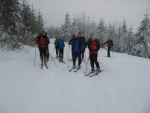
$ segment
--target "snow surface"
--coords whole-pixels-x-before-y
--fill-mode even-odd
[[[150,60],[146,59],[119,53],[111,52],[112,58],[105,57],[108,52],[104,49],[99,50],[99,61],[101,68],[105,70],[97,76],[91,77],[85,77],[84,73],[86,65],[84,61],[80,70],[76,73],[67,71],[72,67],[72,61],[68,61],[68,55],[70,59],[71,57],[69,49],[67,42],[65,46],[64,56],[64,60],[67,64],[59,63],[57,59],[54,60],[58,66],[56,67],[51,57],[48,63],[49,69],[44,68],[40,70],[40,61],[38,48],[26,47],[21,51],[4,51],[0,50],[0,113],[150,113]],[[51,43],[49,47],[51,55],[55,58],[55,51],[53,52],[54,48],[53,39],[51,39]],[[85,71],[90,72],[90,63],[88,63],[88,70]],[[88,50],[86,50],[86,59],[88,55]],[[35,65],[34,67],[34,60],[36,54]]]

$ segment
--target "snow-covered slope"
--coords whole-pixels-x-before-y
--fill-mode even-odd
[[[37,48],[25,47],[25,49],[21,51],[14,51],[8,52],[0,50],[0,113],[150,113],[150,87],[150,60],[124,54],[116,53],[111,53],[112,58],[105,57],[108,52],[104,49],[99,50],[99,60],[101,68],[105,70],[97,76],[91,77],[85,77],[84,73],[86,65],[84,61],[81,68],[77,73],[69,72],[69,69],[73,66],[71,61],[68,62],[68,52],[69,48],[66,42],[64,54],[64,60],[67,64],[59,63],[57,59],[54,59],[58,67],[56,67],[51,57],[48,63],[49,69],[44,68],[40,70],[40,65],[39,52]],[[52,39],[49,47],[51,55],[55,58],[55,50],[53,53],[54,47]],[[88,62],[88,70],[85,71],[90,72],[90,62]],[[86,50],[86,59],[88,55],[88,50]],[[34,60],[36,54],[35,65],[34,67]],[[69,58],[71,58],[70,52],[69,50]]]

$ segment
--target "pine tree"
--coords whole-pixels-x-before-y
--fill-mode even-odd
[[[43,31],[44,29],[43,17],[39,9],[37,21],[38,31],[39,32]]]
[[[132,30],[134,29],[130,26],[127,39],[127,50],[128,54],[131,54],[131,51],[134,43],[133,39],[134,41],[134,35]]]
[[[132,52],[133,55],[144,57],[147,58],[150,58],[150,20],[148,16],[149,16],[148,12],[145,16],[146,17],[142,20],[141,25],[138,29],[138,33],[137,31],[136,35],[135,45]]]
[[[125,18],[122,25],[122,29],[121,40],[122,48],[121,52],[127,52],[127,32],[128,34],[126,21]]]
[[[101,45],[104,41],[105,36],[106,38],[106,30],[104,22],[102,18],[101,19],[99,22],[98,27],[98,33],[97,33],[100,41],[101,43]]]
[[[65,18],[65,22],[63,26],[62,24],[62,34],[64,37],[66,42],[67,41],[68,41],[71,35],[71,24],[70,17],[68,13],[66,13]]]
[[[17,34],[18,28],[18,26],[20,22],[20,14],[21,10],[20,9],[20,5],[19,0],[1,0],[0,5],[1,3],[0,7],[1,5],[0,12],[0,20],[1,30],[9,34]]]

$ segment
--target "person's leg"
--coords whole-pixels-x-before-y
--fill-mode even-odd
[[[84,55],[85,51],[84,49],[82,52],[82,59],[84,59]]]
[[[73,61],[74,54],[73,49],[74,49],[72,45],[72,51],[71,49],[72,55],[72,59]]]
[[[48,63],[49,57],[49,48],[47,44],[46,53],[46,57],[48,59],[46,59]]]
[[[44,53],[43,48],[39,48],[40,53],[41,65],[42,68],[44,61]]]
[[[82,65],[81,64],[81,52],[78,52],[78,57],[77,55],[78,59],[78,66]]]
[[[94,58],[93,54],[90,53],[90,59],[91,67],[91,71],[95,71],[94,66]]]
[[[62,60],[64,56],[63,57],[64,53],[64,48],[62,48]]]
[[[60,48],[60,54],[59,52],[60,55],[59,56],[61,62],[63,58],[63,48]]]
[[[75,51],[73,54],[73,66],[74,68],[76,64],[77,54]]]
[[[98,71],[100,69],[99,62],[97,60],[98,54],[94,54],[94,61],[97,68]]]
[[[107,56],[110,57],[110,51],[111,47],[108,47],[108,51]]]

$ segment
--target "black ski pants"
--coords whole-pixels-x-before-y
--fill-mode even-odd
[[[58,46],[55,46],[56,54],[56,56],[58,56],[59,48]]]
[[[98,69],[99,67],[99,62],[97,60],[98,54],[96,54],[90,53],[90,57],[91,67],[94,68],[94,62],[96,66]]]
[[[74,52],[73,55],[73,64],[75,67],[76,63],[77,57],[78,59],[78,66],[82,65],[81,64],[81,52]]]
[[[62,58],[63,60],[64,48],[59,48],[59,58]]]
[[[108,47],[107,52],[107,57],[110,57],[110,53],[111,47]]]
[[[81,51],[81,57],[83,60],[84,56],[85,50]]]
[[[44,62],[46,61],[46,54],[47,48],[43,48],[39,47],[40,57],[41,61]]]

